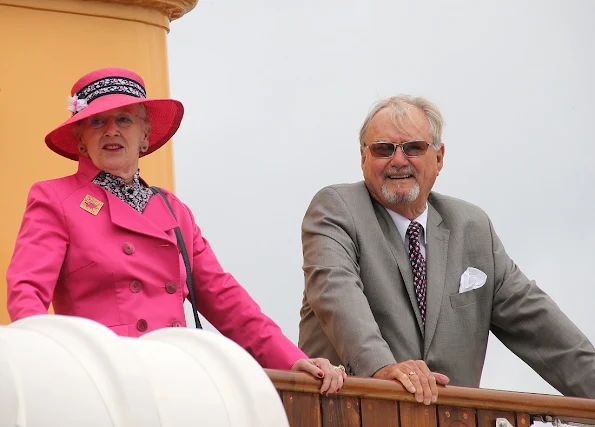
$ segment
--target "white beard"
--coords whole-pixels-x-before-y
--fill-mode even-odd
[[[398,192],[391,193],[386,184],[382,184],[382,193],[384,198],[387,203],[392,204],[406,204],[411,203],[417,199],[420,193],[420,188],[418,183],[416,182],[412,188],[405,194]]]

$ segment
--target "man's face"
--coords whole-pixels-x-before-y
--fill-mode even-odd
[[[361,161],[364,178],[367,187],[373,197],[384,206],[410,219],[416,218],[425,208],[427,198],[443,165],[444,145],[437,152],[431,145],[425,154],[418,157],[406,157],[401,148],[397,148],[392,158],[377,158],[372,156],[368,146],[376,141],[401,142],[416,140],[421,140],[431,143],[430,124],[424,113],[416,107],[411,106],[410,114],[398,119],[398,128],[391,119],[391,110],[387,108],[380,111],[372,120],[365,137],[366,148],[361,152]]]
[[[148,143],[147,129],[141,117],[145,112],[138,104],[113,110],[87,118],[80,124],[79,133],[82,144],[86,147],[88,155],[97,168],[127,178],[131,170],[133,175],[138,168],[139,152],[141,143]]]

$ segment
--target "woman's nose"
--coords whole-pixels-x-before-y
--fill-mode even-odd
[[[108,136],[112,136],[119,135],[119,129],[118,125],[117,125],[114,117],[108,117],[106,121],[105,130],[105,135]]]

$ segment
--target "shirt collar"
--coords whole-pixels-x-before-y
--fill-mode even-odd
[[[105,171],[100,171],[96,177],[94,178],[94,182],[101,183],[108,185],[112,183],[119,186],[127,187],[136,187],[141,186],[140,174],[140,170],[138,168],[133,177],[133,180],[131,184],[127,184],[122,177],[117,176]]]
[[[405,217],[387,208],[385,208],[393,220],[404,242],[405,242],[407,229],[412,221]],[[428,211],[426,202],[425,208],[421,215],[413,220],[417,222],[422,225],[423,233],[423,239],[424,243],[427,243],[427,235],[426,230]]]
[[[88,158],[81,156],[80,155],[78,163],[78,173],[83,175],[90,181],[96,178],[99,173],[103,171],[95,166],[92,161]],[[147,187],[149,187],[148,183],[144,179],[140,177],[140,170],[137,170],[134,176],[133,180],[133,184],[141,184]],[[119,178],[118,176],[114,178]]]

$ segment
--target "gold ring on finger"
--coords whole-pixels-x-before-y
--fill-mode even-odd
[[[334,369],[338,370],[344,373],[346,372],[345,367],[341,364],[339,365],[334,367]]]

